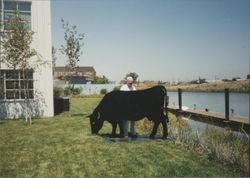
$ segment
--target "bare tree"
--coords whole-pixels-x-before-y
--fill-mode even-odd
[[[52,48],[52,63],[54,68],[56,65],[56,61],[57,59],[56,54],[57,50],[53,45]]]
[[[82,50],[83,42],[84,34],[82,33],[78,33],[78,31],[76,29],[76,25],[75,25],[71,27],[68,22],[65,22],[62,18],[61,20],[63,29],[66,31],[64,33],[65,45],[61,45],[61,50],[60,48],[61,53],[67,56],[67,59],[66,68],[68,68],[70,75],[67,80],[68,80],[68,82],[70,90],[73,90],[74,88],[74,84],[71,85],[71,82],[72,76],[76,74],[77,63],[81,60],[79,59],[82,54]]]
[[[31,84],[33,86],[33,76],[31,79],[30,75],[33,75],[33,71],[39,66],[41,65],[40,60],[38,54],[35,49],[32,49],[30,45],[33,39],[34,32],[27,28],[26,24],[24,22],[20,17],[12,16],[8,21],[5,28],[5,32],[3,36],[2,45],[2,57],[1,55],[2,60],[9,68],[14,70],[14,71],[18,70],[21,72],[18,72],[19,78],[22,78],[22,81],[17,84],[19,90],[19,96],[22,96],[24,99],[25,107],[24,112],[25,120],[31,124],[32,120],[32,112],[30,108],[31,103],[29,99],[34,97],[34,91],[29,89]],[[33,61],[32,57],[37,56],[38,61]],[[21,91],[21,95],[20,94]]]

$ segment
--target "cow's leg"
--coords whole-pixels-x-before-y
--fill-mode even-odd
[[[122,139],[124,136],[124,130],[123,121],[119,121],[121,122],[118,122],[119,125],[120,135],[119,135]]]
[[[154,139],[156,133],[160,122],[156,121],[154,121],[154,125],[151,133],[150,136],[151,139]]]
[[[162,139],[167,139],[168,133],[168,129],[165,117],[164,116],[161,122],[163,127],[163,134]]]
[[[168,112],[166,110],[166,115],[165,115],[167,123],[169,123],[169,121]]]
[[[113,122],[112,125],[112,130],[111,137],[115,137],[116,135],[117,122]]]

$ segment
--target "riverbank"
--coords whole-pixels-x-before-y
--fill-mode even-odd
[[[250,93],[250,80],[248,79],[249,80],[233,81],[226,81],[228,82],[220,81],[208,83],[198,84],[183,83],[177,84],[166,84],[164,85],[168,91],[177,91],[178,89],[179,88],[183,90],[183,91],[196,92],[224,92],[225,88],[229,88],[230,93],[231,92],[244,93]],[[138,90],[139,89],[143,89],[151,87],[158,84],[155,82],[149,82],[147,83],[142,83],[137,85]]]

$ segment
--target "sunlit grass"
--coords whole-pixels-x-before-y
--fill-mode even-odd
[[[70,100],[71,106],[70,111],[52,118],[39,119],[35,120],[31,126],[27,125],[23,120],[16,120],[0,121],[0,177],[126,177],[197,177],[195,176],[204,177],[237,177],[241,175],[220,164],[206,159],[195,152],[187,149],[180,144],[175,144],[171,141],[125,142],[106,143],[104,138],[98,135],[92,135],[90,132],[89,121],[86,115],[90,114],[101,98],[84,98],[74,98]],[[106,122],[100,133],[111,133],[111,125]],[[139,134],[144,134],[143,130],[139,129]]]

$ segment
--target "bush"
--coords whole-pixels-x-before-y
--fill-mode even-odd
[[[74,88],[72,91],[73,96],[74,95],[78,95],[81,94],[81,93],[83,89],[82,87],[77,87],[79,88]]]
[[[188,83],[192,84],[199,84],[198,80],[193,80]]]
[[[108,90],[107,92],[107,89],[101,89],[100,92],[100,94],[104,95],[107,94]]]
[[[64,90],[64,95],[66,96],[73,95],[77,95],[81,94],[81,93],[83,89],[82,87],[75,88],[71,89],[70,87],[65,87]]]
[[[64,90],[64,96],[67,96],[71,95],[71,89],[69,87],[65,87]]]
[[[54,94],[54,98],[59,98],[64,96],[64,92],[63,88],[58,87],[54,87],[54,92],[53,90]]]
[[[120,90],[120,86],[115,86],[113,89],[113,91],[119,91]]]
[[[173,143],[181,145],[188,149],[194,150],[210,160],[215,160],[220,162],[231,167],[245,175],[249,177],[249,156],[250,152],[249,143],[249,136],[239,136],[235,135],[232,131],[226,129],[218,128],[210,128],[208,127],[201,131],[197,130],[193,130],[188,124],[187,121],[182,119],[182,116],[177,116],[170,114],[169,134],[169,138]],[[152,128],[151,122],[147,120],[142,120],[144,121],[139,121],[139,128],[143,130],[147,134],[151,132]]]

